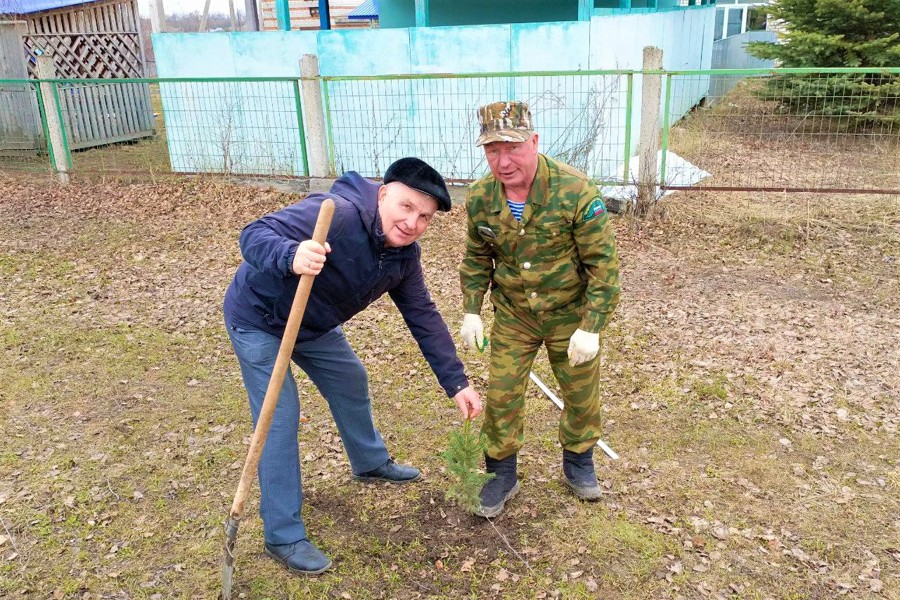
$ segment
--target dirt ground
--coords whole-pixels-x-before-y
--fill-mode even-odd
[[[449,484],[440,455],[450,432],[461,426],[457,411],[439,388],[393,306],[384,299],[348,324],[345,331],[369,370],[376,420],[395,457],[423,468],[423,482],[401,488],[355,484],[325,403],[298,371],[305,418],[300,435],[305,494],[304,514],[312,539],[336,560],[334,570],[316,579],[295,578],[264,557],[255,486],[238,539],[234,593],[243,598],[707,598],[752,599],[900,598],[900,316],[900,198],[888,196],[681,194],[664,199],[662,213],[643,223],[615,217],[624,284],[621,304],[605,336],[603,352],[604,439],[622,456],[618,461],[598,458],[605,497],[597,505],[576,502],[561,483],[556,408],[536,390],[529,390],[527,444],[520,459],[523,492],[494,524],[467,515],[443,498]],[[0,175],[0,596],[12,598],[214,598],[219,590],[222,531],[252,431],[238,370],[221,323],[221,297],[240,259],[236,238],[244,223],[298,199],[289,194],[202,178],[155,184],[79,183],[64,187],[33,177]],[[454,334],[462,316],[456,269],[463,252],[463,213],[455,206],[422,239],[426,273],[435,300]],[[472,380],[483,391],[486,384],[486,356],[462,354]],[[533,370],[555,388],[544,356]]]

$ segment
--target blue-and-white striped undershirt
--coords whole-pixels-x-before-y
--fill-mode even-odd
[[[515,202],[508,198],[507,199],[507,203],[513,215],[517,221],[521,221],[522,216],[524,210],[525,202]]]

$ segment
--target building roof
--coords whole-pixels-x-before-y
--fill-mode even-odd
[[[0,14],[28,14],[91,3],[97,0],[0,0]]]
[[[367,20],[378,19],[378,0],[366,0],[349,13],[348,13],[347,18],[352,19],[362,19]]]

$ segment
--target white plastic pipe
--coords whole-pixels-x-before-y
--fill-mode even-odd
[[[553,402],[558,408],[562,410],[564,406],[562,401],[532,372],[530,372],[530,378]],[[613,460],[619,460],[619,455],[600,439],[596,444]]]

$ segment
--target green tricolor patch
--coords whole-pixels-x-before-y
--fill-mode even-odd
[[[583,221],[588,221],[603,214],[606,210],[604,203],[599,197],[596,197],[583,212]]]

